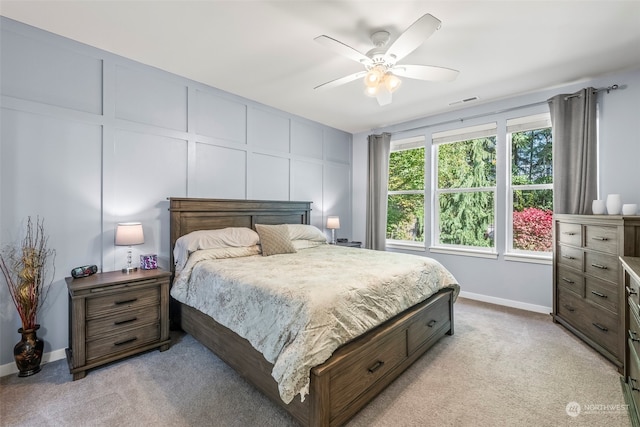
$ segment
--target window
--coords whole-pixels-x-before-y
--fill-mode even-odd
[[[552,135],[549,114],[539,115],[507,120],[507,140],[510,148],[511,166],[508,197],[510,209],[508,241],[507,252],[539,254],[552,251],[553,178],[552,171]]]
[[[387,240],[418,242],[424,242],[425,194],[424,186],[425,158],[424,137],[419,137],[392,141],[389,163],[388,203],[387,214],[387,225],[386,236]]]
[[[433,134],[435,169],[435,236],[434,241],[436,246],[452,246],[493,251],[495,247],[493,227],[495,222],[496,184],[496,123],[489,124]]]

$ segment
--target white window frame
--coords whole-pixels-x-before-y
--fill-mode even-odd
[[[506,175],[506,209],[505,260],[518,261],[525,261],[537,263],[550,264],[552,260],[553,252],[529,251],[513,248],[513,201],[514,191],[519,190],[553,190],[553,183],[548,184],[512,185],[512,136],[513,133],[553,127],[551,126],[550,113],[539,114],[509,119],[507,119],[506,138],[507,162]]]
[[[496,224],[497,216],[497,204],[498,200],[497,185],[498,176],[496,176],[496,185],[485,187],[442,189],[438,187],[438,147],[443,144],[454,143],[487,137],[496,137],[496,160],[500,159],[499,146],[497,142],[497,122],[491,122],[484,124],[434,133],[432,137],[432,177],[433,187],[431,204],[432,208],[432,238],[430,252],[464,255],[491,258],[497,258],[497,238],[499,234],[497,229],[494,230],[493,247],[486,247],[446,244],[440,242],[439,218],[440,214],[439,205],[439,198],[440,194],[453,193],[493,192],[493,209],[494,215],[493,224]]]
[[[423,188],[420,190],[409,190],[389,191],[387,188],[387,204],[390,195],[418,194],[423,194],[423,201],[426,210],[426,157],[425,136],[416,136],[414,137],[399,139],[391,142],[390,151],[393,152],[403,151],[421,148],[425,149],[424,157],[425,155],[425,170],[423,170]],[[404,240],[386,239],[387,246],[390,247],[424,250],[426,246],[426,238],[423,242]],[[425,223],[427,217],[425,211]],[[427,230],[425,230],[425,235],[427,234]]]

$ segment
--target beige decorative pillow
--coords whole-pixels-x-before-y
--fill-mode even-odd
[[[289,230],[285,224],[277,225],[270,225],[256,224],[255,227],[260,238],[260,242],[262,249],[262,256],[268,256],[278,254],[295,253],[296,251],[290,239]]]

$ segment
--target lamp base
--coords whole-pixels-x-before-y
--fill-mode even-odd
[[[126,267],[121,269],[122,273],[129,274],[138,270],[138,268],[136,267]]]

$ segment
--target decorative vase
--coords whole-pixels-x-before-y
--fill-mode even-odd
[[[607,213],[610,215],[616,215],[620,214],[622,205],[621,196],[620,194],[608,194],[606,201]]]
[[[605,213],[606,206],[604,200],[593,200],[592,205],[592,213],[595,215],[600,215]]]
[[[33,375],[37,373],[41,370],[41,365],[40,367],[43,351],[44,343],[45,342],[37,338],[36,332],[41,326],[36,324],[35,328],[24,330],[20,327],[18,331],[22,336],[21,341],[16,344],[14,348],[14,358],[19,371],[18,377],[25,377]]]

